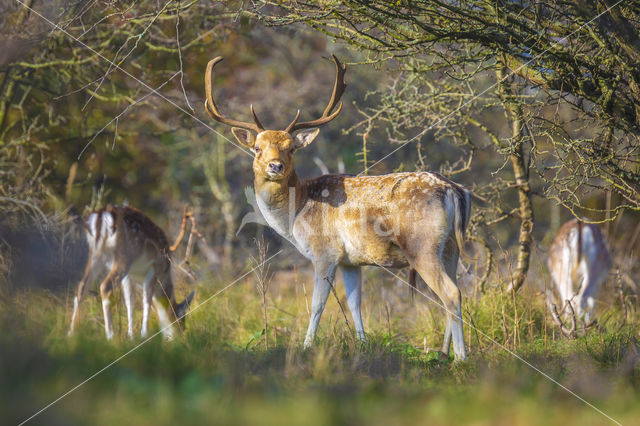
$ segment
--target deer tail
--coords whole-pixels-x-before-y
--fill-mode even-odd
[[[465,257],[468,257],[464,249],[464,236],[469,223],[471,202],[470,197],[470,192],[466,189],[461,189],[461,191],[456,191],[453,193],[454,213],[454,228],[455,236],[460,254]]]

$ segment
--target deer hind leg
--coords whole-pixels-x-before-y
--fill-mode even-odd
[[[152,302],[156,281],[155,272],[152,268],[148,273],[143,283],[143,293],[142,300],[143,310],[143,314],[141,330],[141,337],[146,337],[148,333],[148,326],[149,314]]]
[[[114,284],[121,280],[127,271],[123,271],[117,261],[114,263],[107,276],[101,284],[100,288],[104,317],[104,321],[106,337],[108,340],[112,339],[114,335],[111,310],[112,299]]]
[[[127,333],[129,338],[133,338],[133,291],[129,276],[128,274],[122,278],[121,283],[127,314],[127,318],[128,324]]]
[[[466,360],[466,351],[462,323],[461,300],[461,294],[455,282],[455,274],[451,277],[447,272],[445,267],[438,256],[431,256],[422,253],[416,261],[415,268],[428,285],[438,296],[442,302],[446,311],[447,319],[447,327],[443,347],[443,352],[448,352],[450,341],[453,342],[454,353],[456,360]]]
[[[314,289],[312,299],[311,316],[308,328],[304,342],[304,349],[311,347],[317,330],[320,319],[333,284],[336,268],[336,264],[322,263],[314,263]]]
[[[357,339],[366,343],[366,337],[362,321],[361,312],[361,267],[351,267],[343,266],[341,269],[346,293],[347,301],[355,326]]]
[[[457,288],[457,276],[456,274],[459,257],[459,250],[455,241],[452,238],[447,241],[443,254],[445,261],[445,266],[446,274],[453,280]],[[447,311],[446,316],[447,322],[444,337],[442,349],[443,354],[449,355],[452,337],[452,326],[456,318]]]

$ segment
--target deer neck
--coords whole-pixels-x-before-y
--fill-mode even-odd
[[[281,235],[292,241],[291,231],[296,212],[301,208],[304,200],[304,187],[298,177],[294,169],[289,179],[276,181],[268,180],[263,176],[256,175],[254,181],[254,187],[258,206],[263,216],[269,225]]]

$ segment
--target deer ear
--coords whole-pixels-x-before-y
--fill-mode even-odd
[[[316,129],[307,130],[299,132],[295,137],[294,141],[294,145],[296,149],[302,148],[307,146],[316,138],[320,131],[317,127]]]
[[[187,308],[190,307],[191,304],[193,300],[195,294],[195,290],[192,290],[192,291],[187,297],[185,300],[185,304]]]
[[[250,130],[234,127],[231,130],[234,136],[240,144],[250,149],[254,147],[255,143],[255,136]]]
[[[191,304],[193,300],[195,293],[195,291],[192,291],[186,298],[183,302],[179,304],[177,309],[176,312],[177,316],[180,318],[184,317],[188,311]]]

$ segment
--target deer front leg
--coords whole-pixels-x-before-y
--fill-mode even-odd
[[[307,350],[313,343],[320,319],[333,284],[336,268],[336,264],[318,262],[314,264],[314,289],[312,299],[311,316],[303,347]]]
[[[104,322],[106,337],[110,341],[114,335],[111,311],[111,299],[113,291],[114,283],[119,281],[124,274],[125,273],[121,271],[117,261],[112,267],[105,280],[101,283],[100,288],[104,317]]]
[[[342,266],[341,269],[344,282],[348,306],[349,306],[355,326],[357,339],[363,342],[366,342],[366,337],[362,321],[361,312],[361,267],[352,267]]]
[[[124,298],[127,314],[128,327],[127,332],[129,338],[133,338],[133,291],[129,276],[127,273],[121,281]]]
[[[444,337],[443,345],[441,351],[444,355],[449,356],[451,344],[452,336],[452,321],[454,320],[448,312],[446,315],[446,327]]]
[[[154,289],[155,285],[155,273],[152,268],[148,273],[143,283],[143,295],[142,299],[143,309],[143,314],[141,332],[141,337],[146,337],[148,333],[148,327],[149,313],[152,302]]]

